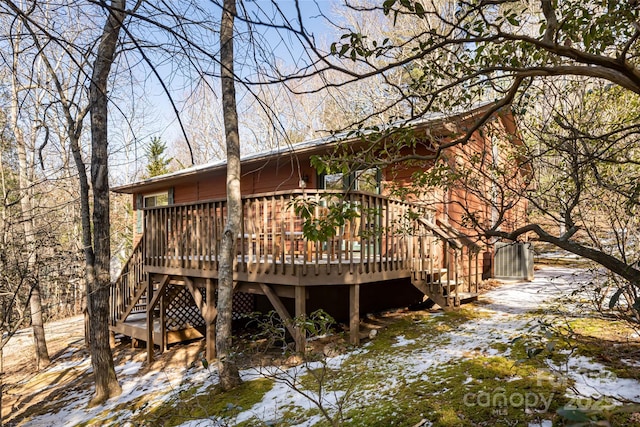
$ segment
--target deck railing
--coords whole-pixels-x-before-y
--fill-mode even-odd
[[[123,267],[120,274],[110,289],[110,321],[112,326],[128,308],[132,304],[139,289],[140,284],[145,281],[145,274],[143,266],[144,242],[142,238],[135,246],[131,255],[127,262]],[[131,310],[132,313],[145,311],[146,307],[142,305]]]
[[[387,197],[359,192],[345,193],[321,190],[301,190],[248,196],[243,198],[243,219],[237,245],[237,271],[267,274],[319,274],[324,271],[371,273],[415,268],[417,263],[432,263],[441,268],[443,249],[439,238],[417,223],[417,218],[432,217],[433,213],[420,205],[391,199]],[[226,215],[226,201],[219,200],[150,208],[145,210],[145,266],[202,270],[217,270],[220,257],[220,246]]]

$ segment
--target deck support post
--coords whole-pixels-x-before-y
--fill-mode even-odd
[[[216,328],[215,321],[217,313],[215,297],[215,286],[212,279],[207,279],[205,291],[206,297],[206,308],[204,317],[206,325],[205,339],[206,345],[206,359],[210,362],[215,359],[217,355],[216,350]]]
[[[205,288],[206,302],[199,289],[195,284],[192,279],[188,277],[184,277],[185,284],[192,296],[196,305],[205,321],[206,328],[205,332],[206,342],[205,356],[209,362],[216,358],[215,337],[215,320],[217,316],[217,311],[215,299],[215,286],[210,278],[206,280]]]
[[[297,346],[300,341],[305,339],[299,337],[298,329],[294,327],[292,318],[284,305],[278,296],[269,285],[260,282],[260,286],[264,294],[269,300],[272,305],[282,320],[289,333],[293,336]]]
[[[360,321],[360,284],[355,284],[350,286],[350,312],[349,316],[350,320],[350,325],[349,329],[350,335],[350,344],[355,345],[359,345],[360,341],[359,333]]]
[[[305,287],[301,286],[295,286],[295,318],[299,321],[301,325],[304,323],[301,322],[306,315],[306,291]],[[296,347],[296,351],[300,352],[304,352],[306,347],[306,329],[302,326],[297,327]]]
[[[150,273],[147,278],[147,301],[146,320],[147,342],[147,361],[150,365],[154,359],[154,345],[153,338],[154,333],[153,329],[154,325],[153,316],[153,307],[151,307],[151,302],[153,295],[153,283],[152,276]]]
[[[166,314],[167,304],[165,292],[162,292],[159,303],[160,311],[160,317],[159,321],[160,325],[160,330],[161,334],[160,335],[161,339],[160,346],[161,352],[167,351],[168,347],[167,343],[166,322]]]
[[[153,352],[154,350],[154,325],[153,314],[155,306],[159,303],[165,293],[164,290],[169,281],[169,276],[167,275],[162,276],[158,286],[157,292],[154,295],[153,288],[152,274],[149,274],[147,284],[147,325],[146,323],[147,331],[147,362],[152,364],[154,356]],[[162,324],[160,325],[161,333],[163,330]],[[161,342],[161,350],[165,342]],[[164,337],[161,341],[165,341]]]

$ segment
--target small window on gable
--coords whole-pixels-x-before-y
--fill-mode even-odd
[[[143,201],[143,206],[146,208],[161,206],[165,206],[169,205],[169,192],[160,193],[149,195],[145,195]]]

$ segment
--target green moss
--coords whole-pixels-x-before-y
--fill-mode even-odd
[[[606,414],[606,418],[612,426],[629,427],[636,427],[640,425],[640,405],[636,404],[637,405],[626,405],[617,407],[610,411]]]
[[[509,425],[523,425],[541,418],[554,419],[555,410],[565,404],[564,385],[556,381],[541,367],[545,365],[536,360],[517,361],[527,353],[523,342],[495,345],[502,353],[512,350],[509,357],[480,357],[452,362],[447,366],[409,375],[402,368],[402,354],[428,347],[437,353],[438,345],[444,343],[443,333],[454,330],[466,322],[486,316],[486,313],[467,309],[436,316],[418,314],[399,320],[380,332],[364,353],[354,355],[344,361],[341,369],[324,373],[324,390],[354,390],[354,394],[347,399],[349,410],[345,415],[344,426],[413,426],[425,418],[436,426]],[[399,347],[393,347],[400,335],[415,342]],[[310,390],[318,389],[316,384],[307,376],[302,383]],[[370,402],[365,399],[369,396],[374,397]]]
[[[498,342],[490,344],[490,348],[494,349],[502,353],[503,353],[507,352],[510,348],[509,344]]]
[[[135,415],[130,421],[135,425],[149,425],[170,427],[178,425],[188,420],[210,418],[230,418],[258,403],[273,386],[273,381],[264,378],[245,382],[230,391],[224,392],[216,386],[209,387],[202,393],[197,385],[179,392],[168,401],[147,411]]]
[[[464,307],[454,311],[445,312],[442,317],[442,321],[455,326],[459,326],[459,325],[472,320],[489,317],[491,314],[487,312],[472,308]]]
[[[313,391],[317,391],[319,387],[329,391],[335,390],[335,383],[340,374],[338,370],[329,369],[327,366],[314,369],[304,374],[297,379],[303,389]]]
[[[346,415],[343,425],[346,427],[351,426],[366,427],[407,426],[413,426],[423,419],[423,415],[417,405],[408,405],[407,403],[412,396],[405,390],[400,392],[392,399],[384,399],[376,400],[375,405],[363,405],[356,409],[350,410]]]
[[[390,397],[382,400],[379,396],[372,403],[362,402],[355,408],[348,412],[345,426],[412,426],[425,419],[431,422],[433,426],[448,427],[487,425],[507,426],[514,425],[524,425],[538,418],[553,418],[556,409],[565,404],[564,389],[558,387],[557,383],[545,380],[536,367],[524,364],[517,364],[512,360],[502,357],[481,357],[452,363],[444,368],[428,372],[429,380],[401,381],[402,373],[398,371],[398,380],[395,388],[387,393]]]
[[[504,357],[481,357],[453,363],[440,373],[446,390],[441,396],[442,401],[454,409],[461,419],[471,421],[474,425],[484,420],[491,420],[493,425],[507,425],[506,420],[512,423],[517,420],[519,425],[524,425],[532,418],[528,412],[545,410],[550,415],[566,401],[563,388],[559,388],[559,384],[549,379],[546,373],[527,363],[518,363]],[[434,419],[434,425],[448,425],[446,420]]]
[[[537,329],[513,346],[512,350],[513,356],[522,359],[531,359],[531,351],[538,349],[539,353],[536,358],[541,364],[544,358],[549,358],[557,364],[563,364],[569,361],[569,355],[582,355],[602,364],[619,377],[628,378],[640,378],[640,368],[635,364],[624,363],[624,359],[637,360],[637,355],[640,351],[640,343],[636,338],[634,342],[630,339],[636,332],[627,324],[619,320],[588,317],[584,318],[572,319],[563,323],[557,323],[553,325],[543,324],[544,328]]]

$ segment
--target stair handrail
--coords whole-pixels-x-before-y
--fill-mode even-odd
[[[482,250],[482,246],[473,241],[470,237],[461,232],[450,225],[445,223],[438,219],[436,220],[436,224],[451,233],[452,237],[460,241],[462,245],[467,247],[474,252],[478,253]]]
[[[457,249],[461,249],[463,245],[459,240],[457,235],[451,235],[450,231],[440,226],[443,225],[439,221],[435,224],[427,219],[422,217],[418,218],[419,223],[426,228],[431,231],[442,240],[447,241],[451,245]]]
[[[112,282],[110,290],[110,324],[115,325],[116,321],[119,320],[121,315],[126,311],[132,300],[135,296],[137,288],[140,284],[145,282],[145,274],[143,266],[144,246],[144,234],[138,241],[134,247],[131,254],[122,269],[116,280]]]

